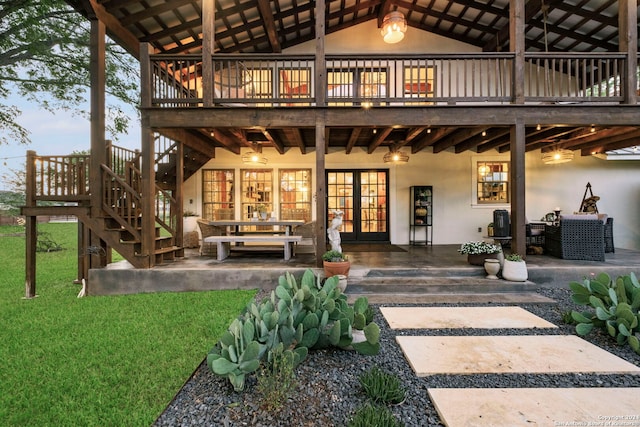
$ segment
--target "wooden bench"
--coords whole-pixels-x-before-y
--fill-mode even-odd
[[[223,236],[211,236],[204,238],[205,243],[217,243],[217,260],[223,260],[229,256],[231,247],[231,243],[238,243],[242,244],[247,243],[283,243],[284,247],[284,260],[290,260],[293,253],[293,247],[294,243],[298,243],[302,240],[302,236],[296,235],[227,235]]]

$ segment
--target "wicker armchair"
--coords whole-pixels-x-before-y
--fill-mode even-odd
[[[199,218],[197,222],[200,229],[202,242],[200,246],[200,255],[211,256],[216,256],[217,247],[215,243],[205,243],[204,240],[207,237],[212,236],[216,236],[225,235],[226,231],[224,228],[208,224],[208,221]]]
[[[545,228],[545,249],[547,253],[560,258],[575,260],[581,260],[604,261],[605,248],[604,229],[604,223],[598,219],[561,219],[559,225],[547,225]]]
[[[302,241],[300,243],[296,244],[295,251],[299,253],[315,253],[315,232],[316,222],[315,221],[311,222],[308,222],[302,225],[296,227],[293,231],[294,235],[299,235],[303,237]]]

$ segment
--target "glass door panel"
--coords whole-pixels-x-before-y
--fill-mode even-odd
[[[333,217],[333,210],[339,210],[343,212],[343,223],[341,231],[341,238],[343,242],[354,242],[389,241],[387,196],[388,192],[388,171],[384,170],[372,171],[344,170],[344,171],[327,171],[327,216],[329,223]]]

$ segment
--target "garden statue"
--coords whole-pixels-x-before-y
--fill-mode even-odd
[[[331,249],[342,253],[341,244],[341,239],[339,230],[342,224],[343,211],[338,210],[333,211],[334,216],[330,226],[327,230],[328,237],[331,245]]]

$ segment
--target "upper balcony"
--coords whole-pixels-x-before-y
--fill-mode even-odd
[[[626,85],[627,55],[623,53],[526,53],[524,57],[524,76],[517,75],[516,55],[508,53],[484,53],[369,55],[326,55],[323,62],[312,55],[254,54],[217,54],[212,56],[209,64],[204,63],[202,55],[150,55],[148,73],[142,76],[147,91],[143,91],[143,106],[155,108],[241,107],[318,107],[351,106],[363,108],[374,106],[408,107],[415,106],[460,105],[558,104],[612,105],[627,103]],[[636,73],[640,63],[635,57]]]

